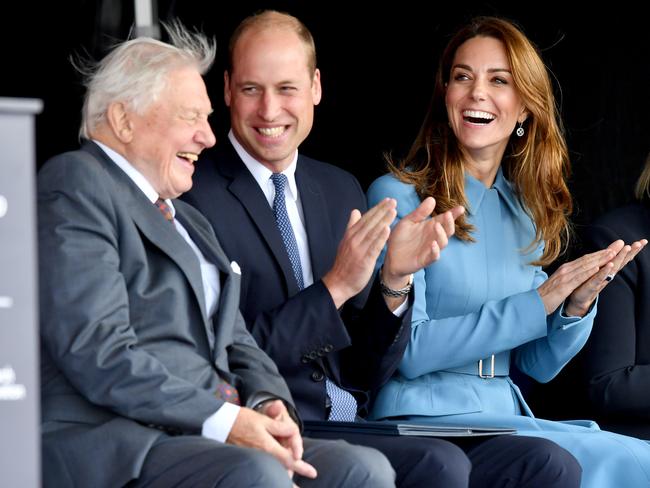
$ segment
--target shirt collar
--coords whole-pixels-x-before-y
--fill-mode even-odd
[[[502,168],[499,166],[492,188],[496,189],[502,199],[513,214],[517,214],[521,212],[522,208],[511,183],[504,177]],[[470,213],[476,214],[479,210],[487,189],[483,183],[466,171],[465,174],[465,191],[470,209]]]
[[[143,174],[141,173],[120,154],[106,145],[96,140],[92,141],[99,146],[116,165],[126,173],[126,174],[153,204],[158,200],[159,196],[157,192]],[[175,216],[175,209],[170,199],[165,199],[164,201],[170,208],[173,216]]]
[[[237,140],[231,129],[228,134],[229,139],[237,153],[264,193],[268,196],[270,178],[273,172],[250,155]],[[288,189],[290,198],[297,201],[298,195],[295,174],[297,163],[298,152],[296,151],[293,159],[290,165],[282,172],[288,178]]]

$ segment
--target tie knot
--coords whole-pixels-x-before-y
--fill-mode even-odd
[[[285,174],[281,173],[273,173],[271,176],[271,180],[273,181],[276,191],[277,192],[283,192],[288,180]]]
[[[170,207],[163,199],[160,198],[159,197],[155,203],[156,206],[160,211],[163,215],[166,220],[172,223],[174,219],[172,211]]]

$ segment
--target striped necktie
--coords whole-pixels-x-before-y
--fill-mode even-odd
[[[239,393],[237,389],[232,385],[226,381],[220,378],[220,382],[217,386],[217,389],[215,393],[215,396],[227,402],[232,403],[236,405],[241,405],[240,400]]]
[[[159,198],[158,198],[155,203],[154,203],[159,210],[163,215],[166,220],[171,223],[173,223],[174,217],[172,211],[170,207],[163,199]]]
[[[231,384],[219,377],[219,383],[216,388],[215,396],[220,399],[233,404],[240,405],[240,399],[238,390]],[[154,203],[167,221],[173,224],[174,218],[171,208],[162,198],[158,198],[156,202]]]

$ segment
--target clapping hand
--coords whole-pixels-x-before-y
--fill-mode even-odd
[[[626,246],[622,240],[615,241],[606,248],[583,256],[573,261],[564,264],[557,269],[537,290],[544,304],[547,314],[553,313],[566,299],[565,308],[565,313],[570,316],[584,316],[600,291],[605,288],[614,276],[644,248],[648,241],[643,239]]]
[[[322,280],[332,297],[334,303],[338,309],[350,298],[356,295],[366,286],[374,272],[376,261],[388,238],[391,231],[390,226],[396,215],[396,200],[386,198],[362,215],[356,209],[352,211],[345,234],[339,244],[334,265]]]
[[[388,242],[387,252],[382,271],[382,279],[389,288],[399,288],[403,287],[408,276],[438,260],[441,252],[448,245],[448,240],[455,232],[455,220],[464,213],[464,208],[460,206],[455,207],[443,213],[430,218],[436,204],[435,200],[431,197],[426,197],[417,208],[400,220],[392,230]]]

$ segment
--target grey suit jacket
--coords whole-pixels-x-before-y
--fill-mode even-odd
[[[42,413],[44,486],[118,487],[138,476],[147,452],[161,435],[200,434],[202,423],[223,404],[214,394],[220,376],[237,387],[244,405],[257,393],[269,393],[291,403],[290,393],[273,362],[255,345],[238,310],[240,282],[205,219],[191,206],[175,200],[176,216],[209,261],[215,264],[221,273],[221,293],[216,317],[207,317],[199,262],[190,247],[135,184],[95,144],[88,142],[78,151],[59,155],[45,164],[38,176]]]

